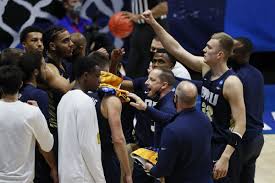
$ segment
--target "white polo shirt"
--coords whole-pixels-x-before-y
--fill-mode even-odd
[[[175,77],[181,78],[183,79],[187,79],[191,80],[191,77],[189,72],[181,63],[177,62],[176,63],[173,69],[172,70],[173,73]]]
[[[46,120],[43,115],[39,108],[19,101],[13,102],[5,102],[2,100],[0,100],[0,182],[7,183],[32,183],[34,178],[35,147],[36,139],[40,145],[42,150],[48,152],[52,149],[53,145],[53,137],[48,128]]]
[[[101,149],[99,135],[98,123],[95,106],[95,102],[81,90],[73,90],[66,93],[62,98],[58,106],[57,110],[58,132],[59,145],[58,148],[58,165],[59,179],[60,183],[106,183],[102,167],[101,156]]]

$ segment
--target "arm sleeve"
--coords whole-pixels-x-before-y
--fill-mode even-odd
[[[105,179],[102,166],[101,157],[101,148],[99,140],[99,135],[98,122],[95,107],[92,103],[92,105],[88,105],[82,104],[82,106],[78,108],[77,115],[77,130],[78,138],[82,155],[91,174],[96,182],[101,183],[106,183]]]
[[[173,132],[173,131],[168,128],[165,128],[162,134],[160,149],[158,153],[158,161],[156,165],[151,169],[150,174],[157,178],[166,176],[170,175],[173,171],[175,167],[176,161],[178,157],[178,145],[177,141],[176,136]]]
[[[171,109],[171,112],[164,112],[154,108],[155,107],[152,107],[148,106],[145,111],[146,115],[150,116],[150,118],[156,122],[161,123],[165,123],[169,121],[170,121],[175,114]]]
[[[52,149],[54,141],[53,138],[52,134],[50,132],[45,118],[41,111],[40,111],[38,107],[35,107],[35,116],[31,119],[29,124],[33,130],[33,133],[40,146],[43,151],[48,152]]]

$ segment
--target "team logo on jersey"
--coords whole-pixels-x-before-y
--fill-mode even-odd
[[[153,107],[158,103],[150,99],[145,99],[144,102],[145,102],[147,106]]]
[[[216,88],[217,90],[221,90],[221,87],[219,86],[222,86],[224,81],[225,80],[221,80]]]
[[[202,98],[214,106],[216,106],[219,96],[219,95],[212,92],[208,89],[206,87],[202,86],[201,95]]]
[[[206,114],[206,115],[212,123],[213,120],[213,107],[210,105],[208,105],[204,102],[202,102],[201,107],[202,112]]]

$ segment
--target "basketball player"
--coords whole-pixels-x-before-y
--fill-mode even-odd
[[[40,29],[36,27],[32,26],[28,26],[21,32],[20,37],[20,42],[22,45],[26,53],[30,53],[37,52],[41,54],[43,54],[44,49],[43,38],[43,31]],[[46,67],[46,85],[51,88],[55,89],[63,93],[64,93],[71,89],[73,85],[69,84],[71,83],[59,74],[57,73],[51,68],[47,62]]]
[[[114,95],[109,95],[98,91],[91,93],[87,94],[96,102],[96,107],[99,125],[99,129],[101,142],[102,156],[102,163],[105,177],[107,183],[120,183],[120,178],[122,177],[124,183],[132,183],[132,172],[130,167],[126,142],[122,127],[121,116],[122,108],[122,104],[119,98]],[[89,57],[93,59],[97,62],[99,66],[101,71],[109,71],[109,60],[105,57],[101,55],[98,55],[98,52],[93,53]],[[124,171],[119,171],[122,169]],[[124,174],[121,176],[119,175]]]
[[[75,74],[76,82],[73,90],[70,91],[65,94],[58,105],[57,113],[58,121],[58,128],[59,150],[58,148],[59,162],[58,170],[60,183],[81,183],[85,182],[90,183],[106,183],[104,176],[101,160],[101,149],[99,135],[98,122],[94,102],[86,93],[91,90],[94,91],[98,87],[99,83],[100,70],[96,62],[87,57],[83,57],[78,60],[76,64]]]
[[[243,87],[241,82],[238,78],[227,66],[227,60],[232,51],[233,45],[233,39],[228,35],[224,33],[218,33],[214,34],[203,49],[204,53],[203,57],[193,55],[187,51],[156,22],[152,15],[151,11],[145,11],[142,16],[145,21],[150,24],[156,33],[166,50],[176,57],[181,62],[185,65],[194,70],[202,73],[203,78],[203,82],[201,94],[201,109],[209,118],[212,122],[213,129],[212,148],[214,165],[213,170],[213,178],[219,182],[238,182],[239,176],[240,163],[238,160],[239,156],[238,149],[241,143],[242,137],[246,128],[245,108],[243,96]]]
[[[18,64],[24,75],[23,80],[24,83],[22,88],[20,90],[20,101],[25,102],[32,100],[36,101],[39,107],[48,123],[49,116],[48,105],[48,97],[47,92],[37,87],[38,82],[45,80],[46,76],[46,64],[42,55],[37,52],[32,53],[25,53],[20,60]],[[50,175],[50,169],[41,155],[36,147],[35,160],[35,176],[34,183],[48,183],[52,181]]]
[[[69,76],[67,66],[64,61],[67,58],[72,56],[73,46],[69,32],[65,29],[61,27],[51,27],[44,33],[43,37],[43,41],[45,49],[47,53],[47,57],[45,59],[48,65],[48,67],[53,73],[69,83]],[[57,120],[56,109],[57,111],[57,106],[60,100],[64,93],[54,88],[49,88],[47,91],[49,98],[49,127],[55,139],[54,149],[56,160],[58,157],[57,152],[58,154],[58,149]]]

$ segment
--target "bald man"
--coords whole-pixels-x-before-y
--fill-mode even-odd
[[[73,47],[72,56],[68,58],[67,57],[65,61],[64,59],[64,63],[66,64],[67,71],[69,76],[69,79],[71,82],[75,80],[75,73],[74,75],[76,61],[79,57],[83,57],[86,56],[86,51],[87,41],[84,35],[78,32],[76,32],[70,34],[70,38],[73,44]]]
[[[71,40],[74,44],[73,55],[73,57],[78,57],[87,55],[86,54],[86,49],[87,43],[86,39],[83,34],[76,32],[77,33],[72,33],[71,36]]]
[[[177,113],[170,124],[165,127],[162,134],[160,149],[158,153],[158,162],[154,167],[148,163],[146,164],[146,168],[150,173],[153,176],[157,178],[161,177],[165,177],[165,183],[186,182],[207,183],[212,182],[211,171],[212,173],[211,164],[211,144],[212,128],[209,120],[201,111],[197,111],[195,107],[196,104],[197,90],[196,86],[190,82],[186,81],[183,81],[177,86],[175,94],[174,101],[176,107]]]

